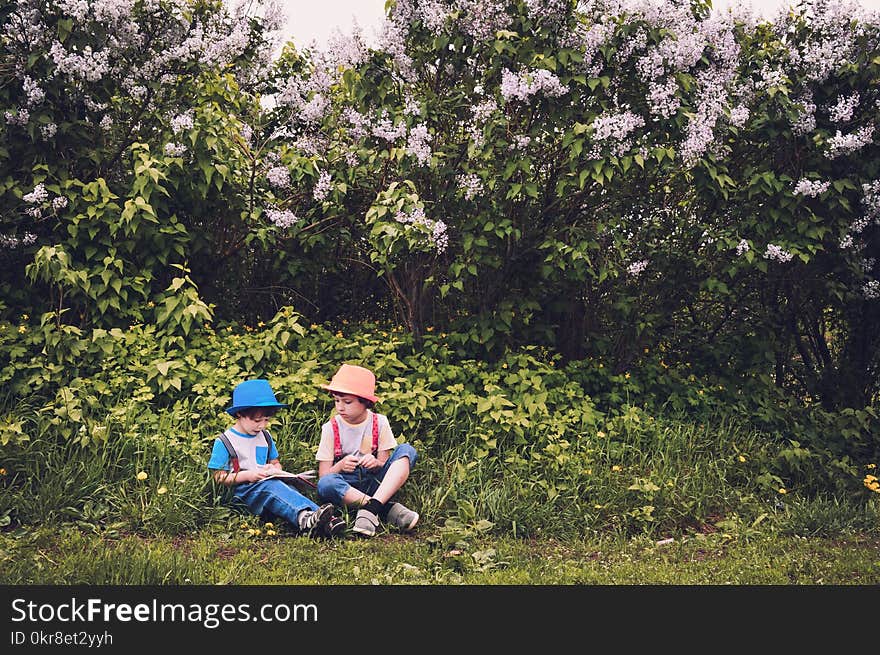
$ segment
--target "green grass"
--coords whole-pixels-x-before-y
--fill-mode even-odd
[[[421,530],[411,535],[385,533],[369,540],[353,537],[329,542],[283,534],[271,537],[250,534],[237,523],[229,528],[215,525],[190,535],[174,537],[94,534],[75,526],[10,531],[0,536],[0,583],[28,585],[226,585],[230,584],[309,585],[874,585],[880,583],[880,536],[855,534],[836,538],[791,536],[767,532],[739,538],[720,533],[687,536],[662,545],[644,537],[623,539],[616,537],[564,540],[545,538],[521,539],[456,534],[451,537],[442,530]]]

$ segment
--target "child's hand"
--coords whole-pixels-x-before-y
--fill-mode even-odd
[[[354,471],[357,466],[361,461],[362,456],[351,455],[347,455],[340,460],[341,471],[348,473]]]
[[[361,457],[359,464],[363,467],[367,469],[374,469],[380,467],[381,463],[371,454],[366,454]]]

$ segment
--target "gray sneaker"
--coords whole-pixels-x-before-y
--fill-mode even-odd
[[[403,531],[410,531],[415,527],[419,519],[419,513],[409,509],[400,503],[396,502],[391,505],[387,515],[387,522],[397,528]]]
[[[374,536],[379,523],[378,515],[365,509],[360,509],[357,513],[353,528],[354,532],[363,536],[370,537]]]
[[[334,513],[334,507],[332,503],[327,503],[313,511],[305,510],[301,512],[298,517],[298,525],[300,533],[307,533],[310,535],[321,535],[326,529],[326,527],[333,517]]]

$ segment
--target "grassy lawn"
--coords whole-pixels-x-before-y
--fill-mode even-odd
[[[369,540],[352,537],[328,542],[281,533],[277,535],[254,534],[243,526],[212,526],[188,536],[160,537],[97,534],[72,526],[51,530],[46,528],[6,532],[0,540],[0,584],[199,585],[260,584],[273,585],[869,585],[880,584],[880,539],[875,535],[849,535],[836,538],[785,536],[770,532],[737,537],[718,533],[686,536],[664,544],[645,537],[584,539],[580,540],[494,538],[481,535],[452,535],[424,530],[411,535],[382,533]]]

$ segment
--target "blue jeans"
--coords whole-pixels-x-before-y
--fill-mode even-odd
[[[331,502],[338,506],[343,506],[343,495],[352,487],[370,496],[375,493],[391,465],[402,458],[408,458],[411,471],[418,457],[416,450],[409,444],[400,444],[394,450],[382,468],[371,471],[359,466],[350,473],[334,473],[323,476],[317,481],[317,498],[323,502]]]
[[[250,512],[263,518],[278,517],[291,523],[295,529],[299,529],[298,515],[301,511],[306,510],[315,511],[318,507],[314,502],[300,493],[292,486],[279,479],[267,479],[252,483],[243,483],[236,486],[233,493],[233,499],[239,501],[245,505]]]

